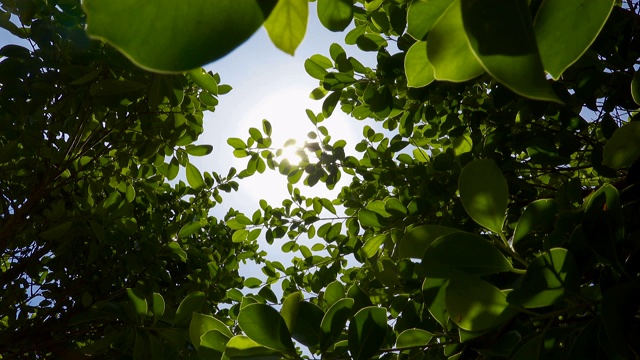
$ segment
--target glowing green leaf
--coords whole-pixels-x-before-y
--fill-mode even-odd
[[[281,50],[291,55],[294,55],[295,50],[301,42],[304,37],[306,31],[308,15],[308,0],[279,0],[277,4],[265,22],[264,26],[272,42]]]
[[[461,200],[465,209],[472,219],[489,230],[500,233],[505,219],[508,200],[508,189],[507,182],[500,169],[493,160],[474,160],[465,166],[462,171],[459,178],[459,188]]]

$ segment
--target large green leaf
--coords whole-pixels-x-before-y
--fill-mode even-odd
[[[204,303],[205,299],[205,294],[199,291],[195,291],[188,294],[181,302],[176,312],[174,320],[174,324],[179,324],[191,318],[194,312],[198,311]]]
[[[534,28],[540,55],[544,68],[555,80],[559,79],[563,72],[586,52],[603,27],[615,3],[615,0],[577,0],[573,1],[559,0],[544,0],[537,11],[534,23]]]
[[[353,18],[353,2],[350,0],[317,0],[317,12],[321,23],[328,29],[335,32],[345,30]]]
[[[186,175],[187,181],[191,187],[195,189],[199,189],[203,188],[205,184],[201,173],[192,163],[186,163]]]
[[[508,200],[508,187],[507,182],[500,169],[493,160],[474,160],[465,166],[462,171],[459,178],[459,187],[460,197],[464,207],[469,216],[479,224],[496,233],[500,233],[505,219]]]
[[[427,56],[427,43],[423,41],[419,41],[414,44],[411,47],[407,52],[404,62],[405,73],[407,78],[407,86],[419,88],[427,85],[435,80],[433,67],[430,63]]]
[[[546,80],[542,64],[538,51],[529,8],[526,0],[496,0],[487,2],[472,0],[461,0],[462,6],[462,17],[468,41],[475,55],[487,72],[510,89],[519,94],[533,99],[555,101],[560,102],[550,85]]]
[[[282,355],[276,351],[262,346],[248,337],[240,335],[237,335],[230,339],[226,345],[226,346],[223,358],[234,359],[268,360],[278,360],[282,358]]]
[[[424,305],[435,320],[439,322],[444,327],[446,327],[449,319],[449,316],[446,309],[445,300],[445,291],[448,279],[426,277],[422,285],[422,292],[424,299]]]
[[[396,347],[402,348],[403,347],[412,347],[425,346],[432,340],[433,334],[421,329],[409,329],[402,332],[398,337],[396,341]]]
[[[454,269],[462,270],[467,273],[477,276],[485,275],[512,270],[512,266],[508,259],[491,243],[483,237],[472,233],[462,232],[454,232],[440,237],[436,240],[426,249],[422,262],[425,272],[429,277],[440,278],[447,278]]]
[[[344,298],[335,302],[328,310],[325,314],[321,322],[321,331],[320,346],[323,352],[336,342],[343,331],[348,320],[351,315],[352,309],[355,303],[354,299],[348,298]]]
[[[611,138],[607,142],[604,148],[603,161],[603,165],[607,166],[614,169],[618,169],[628,167],[640,157],[640,122],[629,122],[616,130]]]
[[[379,350],[386,335],[387,323],[387,314],[385,309],[373,306],[363,308],[355,314],[353,319],[350,323],[348,332],[349,350],[352,358],[356,360],[361,360],[370,359]]]
[[[307,346],[316,347],[320,345],[321,323],[325,314],[318,306],[309,302],[303,301],[299,303],[299,309],[294,327],[291,332],[294,339],[300,343]]]
[[[472,277],[456,271],[450,279],[445,292],[445,298],[446,306],[452,321],[457,324],[460,328],[471,331],[479,331],[491,328],[500,324],[506,321],[516,314],[514,310],[510,308],[506,299],[506,295],[500,290],[484,280]]]
[[[304,37],[306,31],[308,16],[308,0],[279,0],[277,4],[263,25],[272,41],[279,49],[293,56],[296,49]]]
[[[144,319],[147,315],[148,307],[147,301],[143,293],[136,289],[130,288],[126,288],[127,294],[134,308],[136,313],[140,319]]]
[[[417,0],[410,3],[407,13],[407,33],[417,40],[423,40],[428,33],[435,25],[454,0]]]
[[[295,348],[291,336],[286,323],[278,311],[267,305],[263,304],[255,303],[242,308],[238,316],[238,324],[240,327],[249,338],[259,344],[268,348],[276,350],[282,353],[295,353]]]
[[[553,304],[562,299],[565,294],[567,289],[575,288],[578,280],[576,266],[572,256],[566,249],[560,248],[555,248],[538,256],[529,266],[520,287],[510,292],[507,298],[509,302],[526,308],[535,308],[548,306]]]
[[[250,37],[262,24],[276,4],[276,0],[240,0],[192,1],[187,4],[170,0],[158,0],[151,2],[143,0],[87,0],[82,3],[87,16],[87,31],[90,36],[106,41],[121,51],[136,64],[144,68],[161,72],[181,72],[193,69],[223,57]]]
[[[558,207],[554,199],[540,199],[529,204],[521,216],[516,226],[513,237],[513,243],[516,243],[535,229],[540,228],[544,231],[548,231],[553,224],[553,222],[558,211]]]
[[[430,62],[434,69],[434,75],[437,80],[444,80],[458,82],[466,81],[474,78],[482,74],[484,70],[469,46],[463,25],[461,9],[461,0],[454,0],[430,32],[427,38],[427,55]]]
[[[290,332],[292,332],[296,322],[298,315],[299,303],[302,301],[303,297],[301,292],[297,291],[287,296],[283,302],[281,308],[280,313],[286,324]]]
[[[362,251],[366,258],[370,258],[377,254],[380,249],[381,245],[390,238],[390,234],[380,234],[371,237],[367,239],[362,248]]]
[[[201,341],[201,337],[211,330],[216,330],[229,338],[233,337],[233,335],[227,326],[221,321],[209,315],[197,313],[193,313],[189,328],[189,332],[191,341],[195,348],[198,349]]]
[[[331,283],[326,287],[323,298],[325,302],[327,307],[331,307],[334,303],[341,299],[345,297],[345,290],[343,284],[336,280]]]
[[[396,253],[401,258],[409,258],[422,259],[426,250],[435,240],[444,235],[459,231],[461,231],[457,229],[439,225],[421,225],[408,230],[398,243]]]
[[[225,352],[226,346],[230,341],[230,337],[224,334],[217,330],[210,330],[202,335],[199,339],[198,353],[201,358],[205,358],[209,360],[216,360],[221,359],[224,352]]]

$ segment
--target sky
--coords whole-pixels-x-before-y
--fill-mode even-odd
[[[344,33],[332,33],[321,25],[315,12],[315,3],[310,3],[309,25],[305,38],[293,57],[275,48],[263,27],[243,45],[225,57],[204,67],[220,74],[222,82],[234,87],[230,93],[220,97],[215,113],[205,114],[205,132],[198,143],[214,145],[214,152],[206,158],[193,159],[198,168],[205,171],[216,171],[224,175],[230,164],[240,170],[245,168],[248,159],[234,159],[231,148],[225,143],[228,137],[237,137],[245,140],[249,137],[248,128],[255,127],[262,130],[261,119],[267,119],[273,126],[273,148],[280,148],[288,138],[296,138],[298,144],[303,144],[308,132],[315,130],[305,114],[305,109],[310,109],[315,113],[321,112],[322,101],[309,99],[310,92],[319,85],[319,81],[309,76],[304,69],[304,61],[312,55],[319,53],[328,57],[329,48],[332,43],[342,44],[348,55],[354,55],[363,62],[372,64],[376,56],[371,53],[364,53],[355,47],[343,45]],[[278,173],[268,170],[263,174],[257,174],[240,182],[241,192],[222,196],[226,200],[214,213],[223,215],[230,205],[242,211],[252,211],[258,208],[258,202],[261,198],[277,205],[287,196],[286,178]],[[333,140],[344,139],[352,149],[361,133],[363,124],[336,109],[333,115],[321,124],[328,128]],[[328,197],[329,193],[321,183],[310,189],[302,189],[302,193]]]

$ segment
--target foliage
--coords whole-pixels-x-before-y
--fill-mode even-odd
[[[190,163],[190,157],[210,154],[212,147],[192,144],[203,131],[203,111],[212,111],[228,88],[213,74],[161,75],[142,71],[109,46],[88,39],[84,32],[84,16],[79,2],[2,1],[2,25],[24,41],[25,46],[7,45],[0,50],[0,148],[0,247],[1,251],[0,352],[3,358],[69,358],[93,354],[106,358],[115,358],[153,348],[152,353],[172,357],[189,350],[185,347],[192,311],[219,313],[221,304],[231,302],[226,291],[243,286],[237,269],[242,258],[260,258],[253,242],[232,242],[229,228],[222,221],[209,215],[209,210],[222,199],[220,193],[237,187],[232,170],[226,177],[213,173],[202,173]],[[166,181],[175,179],[181,168],[186,170],[188,185],[181,181],[171,185]],[[202,90],[194,84],[203,81],[217,86]],[[20,27],[8,21],[10,15],[18,16]]]
[[[381,0],[361,1],[318,0],[319,19],[329,30],[342,31],[352,20],[356,26],[345,35],[345,43],[377,54],[376,68],[366,67],[335,43],[328,56],[314,55],[304,63],[306,71],[320,82],[312,97],[324,98],[321,113],[306,112],[316,129],[299,152],[300,164],[277,161],[278,151],[271,148],[271,125],[250,129],[248,139],[228,138],[236,156],[248,159],[246,168],[223,177],[199,172],[187,158],[208,153],[209,148],[190,145],[201,131],[201,112],[216,106],[219,78],[195,70],[183,75],[156,75],[137,70],[106,45],[84,39],[78,5],[3,1],[4,9],[20,16],[23,28],[2,25],[34,43],[33,49],[2,48],[3,149],[16,149],[2,158],[4,268],[2,274],[9,296],[3,298],[3,353],[25,357],[38,333],[37,356],[62,356],[60,350],[103,357],[164,358],[299,358],[310,354],[324,358],[527,359],[633,358],[639,356],[639,220],[640,155],[637,122],[638,77],[634,70],[640,51],[637,3],[596,0],[578,6],[566,1]],[[288,179],[290,197],[277,206],[263,201],[251,216],[231,211],[222,223],[206,214],[220,197],[218,191],[237,187],[233,177],[257,176],[269,167]],[[254,240],[263,232],[268,243],[280,242],[282,251],[296,254],[291,266],[264,260],[265,279],[237,277],[238,259],[263,260]],[[338,109],[363,122],[363,139],[355,146],[358,156],[348,155],[345,140],[333,139],[321,122]],[[300,1],[280,0],[266,26],[275,43],[292,53],[300,34],[281,27],[288,17],[278,11],[302,11]],[[298,185],[335,187],[341,179],[350,181],[334,199],[302,196]],[[189,184],[167,185],[182,165]],[[280,301],[270,287],[278,285],[285,293]],[[68,262],[80,250],[87,261]],[[89,22],[104,13],[92,11],[88,0]],[[550,41],[550,29],[561,29],[561,36]],[[48,93],[32,92],[53,83]],[[74,29],[83,42],[66,35]],[[37,5],[27,12],[23,3]]]

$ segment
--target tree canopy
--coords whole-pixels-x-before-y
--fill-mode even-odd
[[[1,0],[0,26],[29,45],[6,45],[0,49],[0,243],[1,256],[0,357],[7,358],[235,359],[246,358],[525,359],[640,358],[640,121],[640,76],[636,71],[640,50],[639,3],[631,1],[501,0],[317,0],[320,23],[332,31],[347,31],[344,42],[305,60],[305,70],[320,83],[310,96],[322,102],[322,111],[305,113],[315,128],[300,150],[301,163],[280,162],[271,143],[271,123],[249,130],[247,139],[228,138],[235,157],[248,159],[246,167],[223,174],[202,172],[189,159],[210,154],[211,146],[193,144],[203,132],[203,112],[212,111],[232,88],[198,67],[229,53],[263,24],[275,46],[292,55],[306,32],[308,0],[194,2],[110,0]],[[277,170],[288,183],[290,198],[277,205],[263,201],[252,215],[231,210],[222,220],[209,214],[229,191],[242,191],[237,180]],[[321,123],[338,110],[363,123],[363,136],[351,154],[344,140],[334,138]],[[295,256],[291,264],[269,261],[257,241],[260,236]],[[333,199],[303,196],[302,186],[336,187],[341,180],[348,182]],[[348,45],[377,54],[377,66],[369,68],[348,54]],[[261,268],[264,278],[242,278],[237,270],[254,262]],[[182,168],[187,182],[175,180]]]

